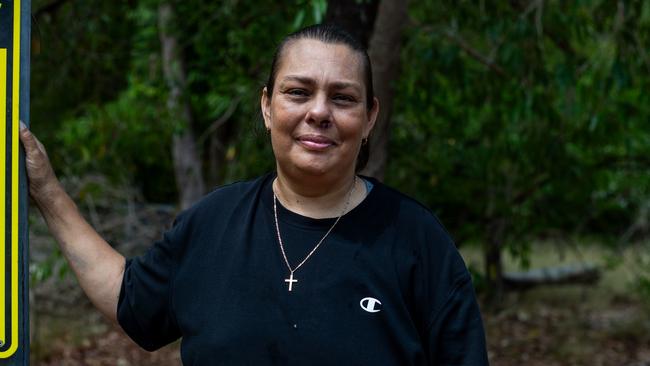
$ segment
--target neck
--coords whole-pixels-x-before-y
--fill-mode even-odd
[[[327,179],[323,177],[314,177],[310,179],[298,179],[284,174],[278,168],[278,175],[273,184],[274,193],[285,208],[304,216],[315,218],[330,218],[340,216],[349,198],[348,210],[354,208],[365,196],[365,190],[359,189],[359,182],[355,178],[354,172],[338,179]]]

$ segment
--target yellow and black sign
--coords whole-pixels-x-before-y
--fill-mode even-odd
[[[27,301],[26,216],[24,176],[21,167],[24,163],[20,153],[18,136],[19,128],[19,121],[28,119],[28,102],[29,42],[29,0],[18,0],[10,1],[0,0],[0,122],[2,126],[0,137],[0,211],[0,365],[26,365],[28,361],[27,306]]]

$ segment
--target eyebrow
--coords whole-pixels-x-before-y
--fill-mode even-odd
[[[295,75],[286,75],[281,81],[281,85],[285,83],[285,82],[294,81],[304,84],[311,85],[315,84],[315,82],[312,78],[303,76]],[[349,88],[355,89],[355,90],[360,92],[362,88],[358,83],[343,81],[337,81],[330,84],[333,89],[338,90]]]

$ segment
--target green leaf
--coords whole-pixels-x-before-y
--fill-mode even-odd
[[[296,31],[302,27],[304,21],[305,15],[305,10],[301,9],[296,15],[292,24],[292,31]]]

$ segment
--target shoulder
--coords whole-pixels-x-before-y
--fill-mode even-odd
[[[230,213],[238,207],[257,200],[263,187],[273,179],[273,174],[266,174],[251,180],[240,181],[217,187],[188,209],[180,213],[177,217],[177,221],[214,220],[225,214]]]
[[[188,248],[201,249],[200,244],[208,244],[214,242],[204,238],[212,238],[231,227],[233,222],[241,222],[243,217],[254,212],[254,208],[259,200],[259,193],[268,181],[273,178],[268,174],[252,180],[232,183],[216,188],[189,208],[179,213],[175,218],[171,227],[164,232],[162,240],[158,241],[153,247],[159,247],[176,257],[180,257],[187,253]]]
[[[235,204],[243,199],[254,198],[264,185],[270,182],[273,178],[272,174],[266,174],[251,180],[240,181],[217,187],[209,193],[189,210],[199,211],[211,207],[216,204],[222,205]]]
[[[418,234],[437,238],[443,241],[447,242],[453,246],[453,242],[451,236],[436,215],[432,212],[430,208],[413,198],[395,189],[374,179],[370,178],[376,190],[376,194],[375,198],[379,206],[378,208],[388,216],[390,220],[401,229],[417,235]]]
[[[469,276],[464,262],[461,257],[451,236],[437,216],[427,207],[415,199],[397,190],[375,180],[371,180],[377,190],[375,197],[375,211],[380,212],[384,226],[393,226],[402,252],[408,251],[416,256],[416,262],[421,266],[425,276],[436,278],[443,282],[448,281],[454,282],[467,280]]]

